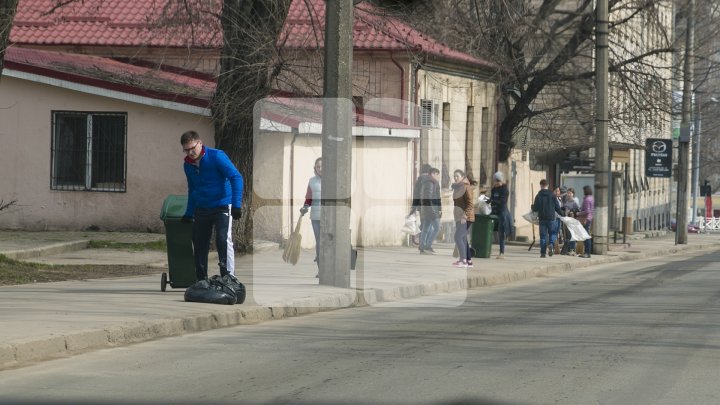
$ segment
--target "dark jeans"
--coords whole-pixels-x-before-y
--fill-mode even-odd
[[[311,220],[314,235],[316,244],[316,255],[315,260],[317,264],[317,265],[319,269],[319,264],[320,234],[320,220]]]
[[[591,238],[584,240],[584,252],[588,255],[592,253],[592,238]],[[592,220],[588,220],[584,226],[589,235],[592,236],[591,229],[592,224]]]
[[[467,260],[467,256],[469,255],[468,242],[467,236],[469,227],[472,223],[466,222],[464,225],[461,221],[456,221],[455,226],[456,226],[455,230],[454,239],[458,250],[458,254],[459,260]]]
[[[556,219],[550,220],[539,220],[540,244],[540,248],[542,256],[546,255],[548,244],[548,239],[550,239],[550,247],[554,246],[555,241],[553,235],[553,230],[556,225]]]
[[[437,236],[440,230],[440,218],[433,215],[426,216],[421,216],[421,226],[422,230],[420,236],[420,249],[427,249],[431,248],[433,243]]]
[[[215,229],[216,244],[219,260],[220,274],[223,275],[234,272],[228,267],[230,261],[232,270],[234,263],[234,250],[232,244],[231,233],[231,220],[229,207],[217,207],[215,208],[196,208],[194,214],[194,220],[192,228],[192,238],[194,259],[197,279],[202,280],[208,278],[208,258],[213,228]],[[233,255],[231,259],[229,255]]]
[[[467,238],[468,233],[470,233],[470,227],[472,226],[472,222],[467,222],[463,223],[458,220],[455,224],[455,244],[458,249],[458,258],[461,260],[472,260],[472,253],[470,250],[470,243]]]

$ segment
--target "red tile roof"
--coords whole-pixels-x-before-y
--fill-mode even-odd
[[[146,97],[203,107],[208,107],[215,89],[215,82],[185,75],[132,65],[106,58],[87,55],[81,55],[14,47],[9,47],[5,56],[5,68],[69,81]]]
[[[12,43],[23,45],[60,45],[127,46],[221,48],[222,44],[221,28],[216,16],[220,9],[221,0],[188,0],[199,19],[198,23],[190,25],[187,12],[182,8],[175,8],[180,2],[165,0],[127,0],[123,1],[91,0],[76,1],[51,12],[57,0],[20,0],[10,39]],[[396,18],[384,14],[383,10],[366,3],[360,3],[354,10],[354,49],[360,50],[407,51],[445,60],[455,61],[477,66],[494,67],[491,63],[454,50],[414,29]],[[293,0],[286,21],[282,41],[287,48],[302,49],[322,48],[325,13],[325,0]]]
[[[220,25],[215,13],[219,8],[220,0],[204,1],[190,0],[199,22],[192,25],[188,24],[189,18],[185,9],[177,6],[183,2],[164,0],[84,0],[71,2],[67,5],[54,9],[58,0],[19,0],[10,39],[12,43],[39,45],[95,45],[118,46],[155,46],[178,47],[191,46],[201,48],[219,48],[223,45]]]

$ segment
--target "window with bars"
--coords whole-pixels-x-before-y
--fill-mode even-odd
[[[127,114],[110,112],[86,112],[52,111],[52,159],[51,190],[124,192],[126,188],[126,164]]]
[[[439,104],[433,103],[433,100],[421,99],[420,102],[420,121],[422,127],[429,127],[436,128],[438,125]]]

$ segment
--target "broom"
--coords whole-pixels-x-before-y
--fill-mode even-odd
[[[283,255],[283,259],[286,263],[290,263],[294,266],[298,261],[299,257],[301,248],[301,244],[302,236],[300,232],[300,228],[303,215],[301,215],[298,220],[294,232],[290,236],[284,250]]]

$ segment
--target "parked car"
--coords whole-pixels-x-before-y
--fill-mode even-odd
[[[700,228],[693,224],[687,224],[687,232],[690,233],[700,233]],[[674,233],[676,230],[676,221],[674,220],[672,221],[671,222],[671,229]]]

